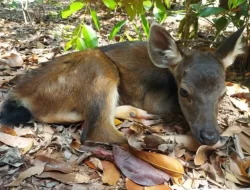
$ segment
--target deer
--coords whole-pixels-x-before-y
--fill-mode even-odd
[[[83,144],[87,141],[91,141],[122,144],[127,142],[127,138],[115,128],[114,117],[133,119],[151,124],[160,119],[167,121],[175,117],[179,114],[183,115],[190,127],[193,135],[201,144],[212,146],[219,141],[220,137],[217,120],[218,110],[218,104],[226,92],[225,79],[226,68],[233,64],[236,57],[244,51],[241,40],[243,35],[244,26],[234,33],[214,52],[204,52],[196,50],[187,52],[181,50],[172,36],[161,26],[153,23],[150,28],[150,33],[147,41],[121,42],[97,48],[67,54],[45,63],[39,68],[33,70],[21,77],[20,81],[9,90],[7,98],[2,106],[0,114],[0,123],[10,126],[28,122],[32,120],[47,123],[75,123],[84,121],[84,126],[81,135],[81,143]]]

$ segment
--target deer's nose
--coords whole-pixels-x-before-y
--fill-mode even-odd
[[[207,145],[211,145],[209,146],[216,144],[219,140],[220,136],[218,131],[214,128],[205,128],[203,129],[202,129],[200,133],[199,138],[200,143]]]

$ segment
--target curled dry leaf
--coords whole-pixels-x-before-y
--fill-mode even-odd
[[[33,139],[20,137],[17,136],[13,136],[8,134],[2,133],[0,131],[0,141],[5,144],[13,147],[22,148],[26,148],[30,146],[32,143],[33,145]]]
[[[65,174],[57,172],[44,172],[40,175],[36,177],[45,178],[52,178],[56,180],[66,184],[83,183],[88,183],[90,180],[89,176],[86,176],[88,175],[81,173],[83,174],[75,173]]]
[[[118,181],[120,177],[120,173],[117,169],[113,163],[106,161],[102,161],[103,170],[102,181],[104,183],[106,183],[110,185],[116,185],[116,184]]]
[[[19,67],[23,65],[23,60],[21,56],[15,53],[11,53],[8,59],[4,61],[8,64],[9,67]]]
[[[171,177],[180,178],[182,177],[184,173],[184,169],[182,164],[176,159],[172,157],[167,156],[162,154],[148,152],[144,151],[140,151],[131,147],[127,149],[133,154],[145,161],[149,163],[155,167],[165,172],[171,176]]]
[[[27,178],[31,176],[39,174],[37,175],[39,175],[43,172],[45,165],[45,163],[37,163],[36,165],[30,168],[19,174],[18,178],[14,180],[14,181],[7,185],[5,186],[19,186],[22,181]]]
[[[217,150],[215,149],[223,147],[226,143],[228,138],[226,137],[221,137],[220,139],[215,145],[211,146],[203,145],[199,147],[196,153],[194,160],[195,165],[203,165],[207,160],[208,159],[208,155],[210,155],[212,151]]]
[[[162,172],[156,169],[149,164],[134,156],[130,154],[130,153],[118,146],[114,145],[113,148],[113,152],[115,160],[115,163],[125,176],[129,178],[138,184],[146,186],[152,186],[164,183],[166,180],[167,175],[163,176]]]
[[[67,163],[59,160],[56,160],[52,158],[42,155],[38,155],[37,157],[36,155],[36,159],[46,164],[45,167],[44,171],[59,171],[65,173],[72,173],[74,171],[72,167]]]

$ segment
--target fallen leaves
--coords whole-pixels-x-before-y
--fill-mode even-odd
[[[146,186],[152,186],[164,183],[167,179],[164,177],[168,175],[163,176],[160,171],[157,170],[147,163],[132,155],[130,153],[123,149],[119,147],[114,145],[113,147],[113,151],[116,165],[117,165],[124,175],[138,184]]]
[[[5,186],[19,186],[20,183],[25,179],[31,176],[35,175],[39,175],[43,172],[45,164],[46,163],[38,163],[38,164],[30,168],[19,174],[18,178],[14,180],[14,181],[7,185]]]
[[[5,144],[13,147],[22,148],[26,148],[31,146],[32,143],[33,145],[33,139],[29,138],[20,137],[16,136],[13,136],[8,134],[2,133],[0,131],[0,141]]]
[[[130,149],[129,147],[129,151],[138,157],[154,166],[155,167],[165,172],[172,177],[179,178],[183,177],[184,173],[184,169],[182,164],[176,159],[172,157],[167,156],[162,154],[153,153],[144,151],[139,151],[131,147]]]
[[[103,170],[102,181],[104,183],[106,183],[110,185],[116,185],[116,184],[118,181],[120,177],[120,173],[114,165],[114,164],[107,161],[102,161]]]
[[[83,183],[88,183],[90,179],[88,175],[84,174],[74,173],[67,174],[63,174],[58,172],[43,172],[42,174],[37,177],[44,178],[52,178],[56,180],[66,184]]]

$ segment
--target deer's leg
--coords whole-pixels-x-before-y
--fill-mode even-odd
[[[88,104],[87,111],[85,119],[84,128],[81,137],[81,143],[83,143],[87,140],[99,142],[112,143],[126,143],[127,141],[124,135],[115,128],[114,122],[116,105],[118,100],[117,84],[110,81],[109,86],[103,85],[102,90],[98,90],[97,94],[93,94],[92,100]]]
[[[147,126],[150,125],[158,124],[156,123],[162,122],[162,121],[159,116],[151,114],[141,109],[136,108],[132,106],[127,105],[123,105],[116,108],[115,116],[116,118],[125,119],[132,121],[135,121]]]

